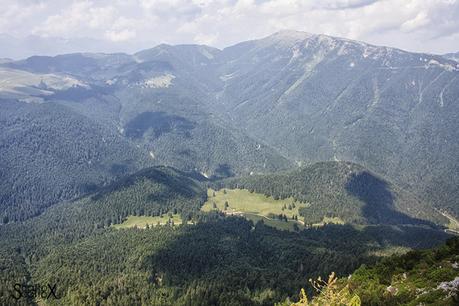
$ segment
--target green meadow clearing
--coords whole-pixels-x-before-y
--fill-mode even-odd
[[[299,202],[291,198],[277,200],[272,197],[257,193],[252,193],[245,189],[228,189],[214,190],[209,188],[207,191],[208,199],[200,209],[205,212],[216,211],[221,211],[228,215],[240,215],[255,223],[261,220],[267,225],[282,230],[288,230],[292,231],[304,228],[304,220],[299,214],[299,209],[305,207],[309,204]],[[175,214],[170,217],[167,213],[162,216],[128,216],[124,223],[112,225],[115,229],[131,228],[135,227],[140,228],[146,228],[146,225],[153,226],[171,224],[172,220],[174,225],[183,224],[180,215]],[[313,226],[321,226],[326,223],[330,223],[343,224],[342,220],[336,217],[332,218],[324,217],[323,221],[319,223],[313,224]],[[279,215],[287,217],[280,220]],[[229,203],[225,211],[225,202]]]
[[[217,191],[212,189],[208,189],[208,201],[202,206],[201,210],[207,212],[214,210],[222,211],[228,214],[241,215],[254,222],[262,220],[268,225],[283,230],[293,230],[295,223],[299,228],[303,227],[303,222],[299,216],[299,208],[306,207],[307,204],[301,203],[291,198],[277,200],[272,197],[268,197],[262,194],[252,193],[245,189],[222,189]],[[280,220],[276,217],[283,214],[287,217],[287,221]],[[300,220],[293,220],[293,216],[298,216]],[[225,202],[229,204],[225,211]]]
[[[178,225],[182,223],[181,217],[177,214],[173,214],[171,218],[168,214],[161,216],[156,216],[152,217],[150,216],[128,216],[126,220],[122,223],[113,225],[113,227],[117,229],[130,228],[136,227],[139,228],[146,228],[146,225],[153,226],[171,224],[172,221],[174,225]]]
[[[235,212],[253,213],[265,216],[272,214],[276,215],[285,214],[288,218],[292,218],[293,215],[299,215],[298,209],[301,207],[306,207],[306,204],[300,203],[291,198],[275,200],[273,197],[268,197],[262,194],[252,193],[245,189],[223,189],[216,191],[212,189],[208,189],[207,193],[208,195],[208,201],[203,205],[202,210],[207,211],[215,210],[212,203],[215,203],[218,210],[224,210],[224,204],[226,200],[230,206],[227,210]],[[215,197],[212,195],[215,191]],[[288,207],[283,209],[284,205]],[[291,209],[288,209],[290,204]]]
[[[210,188],[207,191],[208,199],[200,210],[207,212],[215,210],[221,211],[229,215],[241,215],[255,223],[261,220],[267,225],[274,227],[281,230],[295,230],[295,226],[300,229],[304,227],[304,220],[299,214],[299,209],[310,204],[299,202],[292,198],[282,199],[277,200],[272,197],[257,193],[244,189],[228,189],[214,190]],[[327,223],[343,224],[344,222],[338,217],[328,218],[330,217],[324,217],[322,222],[314,224],[312,226],[321,226]],[[287,221],[278,219],[279,214],[287,216]],[[225,211],[225,202],[229,203]],[[292,219],[295,215],[298,219]]]

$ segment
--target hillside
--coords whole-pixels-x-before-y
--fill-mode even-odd
[[[112,181],[121,175],[128,174],[147,166],[166,165],[189,171],[200,172],[209,177],[224,177],[238,174],[259,173],[289,168],[291,162],[260,141],[256,141],[236,129],[224,125],[201,106],[188,93],[195,89],[186,87],[190,76],[182,81],[174,80],[173,90],[160,84],[161,74],[170,72],[178,75],[185,72],[176,71],[171,64],[156,64],[159,60],[144,64],[135,62],[132,56],[119,54],[110,55],[74,54],[54,57],[33,57],[23,61],[9,63],[7,68],[0,68],[1,78],[5,80],[0,86],[0,96],[2,140],[0,205],[5,208],[0,215],[5,220],[22,220],[41,213],[44,208],[60,201],[73,199]],[[139,81],[156,78],[158,86],[151,84],[147,86]],[[106,78],[120,80],[106,83]],[[175,82],[179,82],[176,91]]]
[[[396,49],[371,45],[361,42],[322,35],[314,35],[302,32],[283,31],[259,40],[244,42],[224,49],[219,58],[218,74],[222,81],[215,108],[227,113],[230,120],[252,135],[265,141],[290,159],[302,164],[316,161],[331,160],[340,160],[356,162],[416,193],[434,205],[447,208],[458,214],[459,154],[457,124],[459,85],[459,73],[457,63],[441,56],[408,52]]]
[[[92,192],[98,187],[151,164],[148,154],[136,147],[116,133],[63,105],[47,103],[43,104],[30,104],[7,100],[0,100],[0,130],[0,166],[0,214],[4,222],[22,220],[38,215],[47,207],[58,202],[71,199],[86,193]]]
[[[459,266],[457,261],[459,257],[459,237],[448,239],[445,244],[433,249],[417,251],[411,251],[404,255],[387,257],[372,265],[363,265],[347,278],[337,279],[335,273],[331,273],[328,278],[309,279],[309,286],[314,288],[316,296],[309,296],[304,289],[300,289],[299,302],[293,303],[288,297],[283,303],[277,303],[276,306],[308,306],[331,305],[422,305],[457,305],[459,301],[459,281],[458,272]]]
[[[413,251],[401,256],[394,256],[383,259],[375,265],[363,266],[353,273],[348,280],[342,280],[343,283],[348,283],[353,293],[360,296],[363,305],[456,305],[459,301],[459,279],[458,275],[459,247],[459,238],[452,238],[443,245],[431,250]]]
[[[0,226],[0,287],[9,289],[12,281],[23,284],[44,283],[57,284],[58,300],[47,300],[48,305],[104,303],[122,305],[141,303],[159,305],[186,305],[198,303],[205,305],[225,304],[242,305],[270,305],[288,298],[295,299],[297,291],[307,279],[335,271],[340,276],[349,274],[363,263],[371,264],[381,255],[413,248],[424,248],[438,244],[450,236],[442,231],[426,227],[407,225],[374,225],[358,228],[348,225],[330,225],[293,232],[277,230],[262,223],[255,224],[242,218],[225,216],[217,212],[204,213],[199,210],[207,198],[205,186],[185,173],[169,167],[152,167],[128,176],[75,201],[54,205],[38,216],[23,222],[10,223]],[[155,225],[144,228],[127,226],[129,220],[153,218],[159,220],[171,214],[174,218],[179,214],[183,222],[179,225]],[[11,295],[0,295],[0,303],[11,304]],[[31,299],[26,303],[32,305],[44,303],[39,299]]]
[[[271,172],[319,161],[340,160],[356,162],[409,190],[433,206],[458,216],[459,155],[457,122],[459,83],[457,62],[440,55],[415,53],[334,37],[290,31],[282,31],[262,39],[244,42],[221,50],[203,45],[161,45],[133,54],[69,54],[52,57],[40,56],[1,64],[1,73],[12,84],[0,86],[0,97],[29,102],[62,104],[125,138],[143,150],[155,164],[165,164],[186,170],[195,170],[211,177]]]
[[[369,224],[429,224],[429,220],[438,224],[446,224],[447,220],[427,204],[421,201],[414,196],[359,165],[347,162],[320,162],[293,171],[266,175],[255,175],[247,177],[223,180],[215,183],[215,187],[239,188],[273,197],[275,199],[286,199],[291,198],[305,205],[298,210],[305,224],[313,224],[321,222],[326,218],[338,218],[346,223]]]
[[[441,288],[453,285],[458,260],[455,240],[434,251],[415,251],[400,257],[390,255],[437,246],[455,233],[443,226],[457,227],[459,212],[459,120],[459,64],[446,56],[408,52],[335,37],[284,30],[262,39],[244,42],[221,50],[203,45],[161,45],[132,54],[79,53],[0,61],[0,304],[11,305],[10,284],[57,284],[60,301],[29,297],[18,302],[27,305],[102,305],[265,305],[298,300],[298,291],[309,280],[335,272],[342,284],[368,304],[406,304],[431,303],[438,297],[447,305],[456,302]]]
[[[2,243],[3,247],[13,248],[17,243],[26,242],[20,249],[32,252],[38,257],[42,256],[41,251],[50,250],[59,245],[71,243],[82,239],[95,233],[100,233],[114,224],[120,224],[129,216],[161,216],[168,213],[180,214],[183,219],[187,220],[195,217],[206,197],[205,189],[196,181],[186,174],[172,168],[160,166],[159,167],[147,168],[133,174],[124,177],[88,195],[73,201],[60,203],[49,208],[42,214],[23,222],[11,223],[0,227],[1,234],[13,240],[5,239]]]

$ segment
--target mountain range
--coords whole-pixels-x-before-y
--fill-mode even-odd
[[[262,39],[244,42],[222,50],[202,45],[162,45],[130,55],[121,53],[115,54],[80,53],[54,56],[34,56],[18,61],[5,60],[0,64],[1,142],[1,204],[10,218],[19,220],[39,213],[43,208],[63,200],[69,200],[143,167],[162,164],[197,173],[209,178],[257,174],[289,169],[319,161],[342,160],[358,163],[414,194],[434,207],[459,215],[459,153],[458,135],[459,64],[448,56],[416,53],[339,38],[292,31],[282,31]],[[18,216],[12,210],[19,203],[31,209],[29,214]]]
[[[457,305],[458,239],[437,246],[459,230],[459,63],[454,54],[440,55],[414,53],[341,38],[283,30],[265,38],[241,43],[222,49],[201,45],[161,45],[132,54],[71,53],[54,56],[33,56],[20,60],[0,59],[0,277],[0,305],[290,305],[307,295],[324,305],[336,295],[371,305],[429,304]],[[54,285],[57,300],[22,293],[42,284]],[[306,286],[308,279],[316,279],[324,286],[321,294]],[[319,276],[336,275],[335,281],[321,282]],[[436,246],[432,251],[407,251]]]

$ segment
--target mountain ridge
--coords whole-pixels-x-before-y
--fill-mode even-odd
[[[119,134],[159,163],[213,175],[221,170],[228,175],[268,172],[328,160],[344,160],[356,162],[426,199],[433,205],[444,208],[458,215],[458,170],[457,119],[459,90],[458,63],[438,55],[415,53],[327,36],[287,31],[256,40],[241,43],[221,50],[201,45],[160,45],[133,54],[75,54],[52,57],[37,57],[2,64],[4,76],[14,81],[10,87],[0,88],[0,97],[31,102],[62,104]]]

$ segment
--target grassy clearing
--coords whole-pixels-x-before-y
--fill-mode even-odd
[[[226,200],[229,206],[227,211],[258,214],[264,216],[268,216],[272,214],[276,215],[283,214],[290,218],[294,215],[298,215],[298,209],[307,205],[296,201],[292,198],[288,198],[283,200],[276,200],[272,197],[268,197],[262,194],[255,193],[251,193],[247,190],[243,189],[223,189],[216,191],[208,188],[208,201],[203,205],[202,209],[203,211],[220,210],[224,211],[224,204]],[[216,204],[216,208],[212,207],[214,202]],[[212,195],[215,191],[215,197]],[[289,204],[292,208],[289,209]]]
[[[180,215],[174,213],[171,218],[170,216],[166,214],[161,217],[159,216],[152,217],[150,216],[130,216],[122,223],[113,225],[113,227],[117,229],[130,228],[136,227],[139,228],[146,228],[146,225],[153,226],[171,224],[172,221],[175,226],[181,224],[182,222]]]
[[[302,229],[303,224],[298,211],[300,207],[306,207],[307,204],[301,203],[291,198],[280,200],[276,200],[272,197],[268,197],[262,194],[254,193],[244,189],[223,189],[216,191],[212,189],[208,189],[208,200],[201,209],[207,212],[214,210],[222,211],[228,214],[241,215],[252,221],[257,222],[263,220],[267,225],[275,227],[282,230],[293,230],[295,224]],[[278,214],[287,216],[287,221],[277,219]],[[300,221],[293,220],[293,216],[298,216]],[[227,202],[228,206],[225,211],[225,202]]]
[[[277,200],[272,197],[268,197],[262,194],[252,193],[245,189],[222,189],[217,191],[212,189],[207,189],[208,201],[202,206],[201,210],[207,212],[214,210],[221,211],[229,215],[241,215],[255,223],[261,220],[267,225],[274,227],[281,230],[295,230],[295,224],[299,229],[304,228],[303,217],[299,216],[299,209],[310,204],[299,202],[292,198],[283,199]],[[337,217],[324,217],[320,223],[313,224],[313,226],[322,226],[327,223],[344,224],[343,220]],[[279,214],[287,216],[287,221],[278,219]],[[229,203],[225,211],[225,202]],[[298,216],[298,220],[293,219],[294,216]]]
[[[323,226],[325,224],[343,224],[345,223],[341,218],[337,217],[324,217],[322,221],[323,222],[313,224],[313,226]]]

